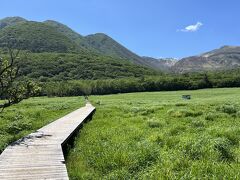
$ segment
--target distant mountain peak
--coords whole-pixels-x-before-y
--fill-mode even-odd
[[[221,47],[218,49],[223,49],[235,47],[233,46],[225,45]]]
[[[7,35],[10,35],[17,39],[24,40],[24,43],[20,45],[19,49],[29,50],[33,52],[71,52],[77,53],[85,51],[88,53],[99,54],[113,57],[119,60],[128,60],[132,63],[149,67],[156,70],[180,72],[199,71],[234,68],[240,66],[240,46],[232,46],[226,45],[220,48],[195,56],[187,57],[180,60],[173,58],[159,58],[141,57],[131,51],[106,34],[104,33],[99,33],[83,36],[73,30],[67,26],[55,20],[48,20],[41,22],[29,21],[21,17],[16,16],[14,17],[8,17],[0,20],[0,45],[4,46],[5,42],[8,41]]]
[[[1,21],[27,21],[27,20],[21,17],[17,16],[13,16],[11,17],[7,17],[0,20]]]
[[[96,38],[107,39],[111,40],[110,39],[112,40],[112,38],[106,34],[104,33],[93,33],[95,34],[91,34],[84,37],[88,38],[95,37]]]
[[[13,17],[7,17],[0,20],[0,29],[2,29],[8,26],[14,25],[21,22],[26,22],[27,20],[21,17],[15,16]]]
[[[179,61],[174,65],[173,70],[176,72],[181,72],[202,71],[208,71],[217,70],[232,69],[240,66],[240,47],[238,46],[226,46],[226,45],[219,48],[202,54],[197,56],[193,56],[184,58]]]
[[[76,38],[80,36],[82,37],[81,35],[71,29],[71,28],[64,24],[57,21],[51,20],[47,20],[43,22],[45,24],[53,27],[60,32],[68,36],[76,36],[73,38]]]
[[[63,24],[59,22],[54,20],[49,19],[44,21],[43,22],[43,23],[48,22],[56,23],[59,24]]]
[[[106,34],[101,32],[97,33],[95,33],[92,35],[99,36],[103,36],[110,37]]]
[[[170,71],[171,67],[175,65],[177,61],[176,59],[172,58],[160,58],[158,59],[150,57],[143,56],[142,58],[149,64],[149,66],[153,68],[153,69],[165,71]]]
[[[70,29],[69,27],[60,22],[53,20],[47,20],[42,22],[49,25],[55,25],[62,26],[66,27]]]
[[[158,60],[171,61],[175,62],[179,60],[180,59],[174,58],[159,58]]]

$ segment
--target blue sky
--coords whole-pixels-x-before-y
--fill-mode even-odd
[[[226,45],[240,45],[240,0],[21,0],[1,0],[0,18],[11,16],[20,16],[30,20],[43,21],[49,19],[56,20],[65,24],[81,34],[86,35],[93,33],[102,32],[107,34],[134,52],[140,55],[156,57],[177,57],[177,58],[194,55]]]

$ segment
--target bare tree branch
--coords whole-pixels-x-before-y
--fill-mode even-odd
[[[39,91],[39,88],[36,88],[34,83],[33,83],[29,81],[20,81],[18,75],[19,77],[19,71],[20,67],[18,65],[17,61],[20,51],[13,48],[17,45],[10,42],[6,46],[8,49],[9,56],[8,60],[0,58],[0,114],[3,110],[3,109],[12,105],[20,102],[24,99],[28,98],[33,95],[34,95],[35,92]]]

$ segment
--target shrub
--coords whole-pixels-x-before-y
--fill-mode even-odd
[[[225,104],[217,108],[217,110],[228,114],[233,114],[237,113],[237,109],[238,110],[236,106],[235,105],[231,105]]]
[[[157,128],[161,127],[161,123],[155,120],[149,120],[148,122],[148,126],[151,128]]]
[[[217,138],[214,143],[214,148],[219,154],[219,160],[224,161],[232,161],[234,160],[234,156],[232,151],[231,150],[231,142],[226,138]]]

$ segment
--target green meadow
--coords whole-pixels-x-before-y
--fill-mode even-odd
[[[76,138],[75,143],[73,147],[66,158],[66,162],[70,179],[74,180],[85,179],[240,179],[240,174],[239,169],[240,149],[239,145],[240,137],[240,88],[230,88],[228,89],[211,89],[191,91],[155,92],[121,94],[100,96],[92,96],[89,98],[92,103],[97,109],[92,120],[85,124]],[[72,97],[56,98],[38,97],[22,101],[21,103],[7,108],[0,115],[0,149],[1,151],[10,143],[28,134],[78,108],[84,105],[84,101],[83,97]],[[181,95],[191,95],[191,100],[183,100]]]
[[[75,146],[70,152],[67,158],[67,167],[71,179],[171,179],[236,179],[240,178],[240,166],[239,162],[240,154],[240,149],[239,145],[240,137],[240,88],[233,88],[231,89],[212,89],[192,91],[162,92],[140,93],[99,96],[92,96],[90,99],[97,109],[93,119],[84,126],[76,140]],[[192,100],[183,100],[181,96],[187,94],[192,96]]]
[[[76,97],[66,98],[68,97],[60,98],[51,98],[43,97],[39,98],[33,98],[25,100],[18,104],[5,109],[0,115],[0,152],[4,150],[4,149],[8,144],[17,140],[24,136],[29,134],[34,131],[51,122],[61,117],[82,106],[83,106],[84,102],[82,97]]]

